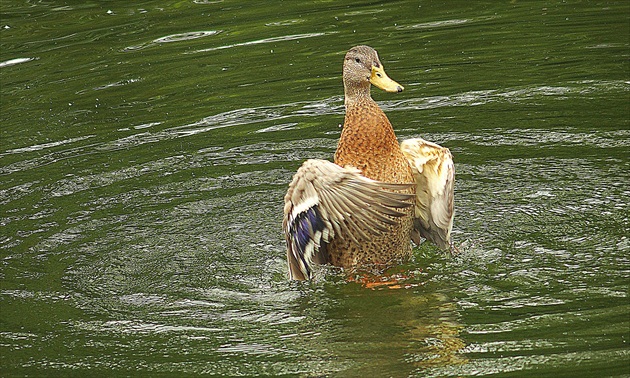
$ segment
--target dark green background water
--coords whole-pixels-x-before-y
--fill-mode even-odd
[[[248,375],[367,376],[630,376],[629,232],[630,158],[630,3],[623,1],[398,1],[376,2],[330,1],[162,1],[146,2],[12,1],[2,1],[0,27],[0,207],[1,236],[0,352],[2,376]],[[401,138],[422,136],[452,149],[457,173],[454,239],[462,253],[451,259],[427,244],[415,250],[414,260],[397,270],[409,275],[405,289],[369,290],[331,273],[316,283],[288,283],[281,223],[283,195],[295,169],[307,158],[332,158],[343,117],[341,65],[344,52],[356,43],[375,46],[390,76],[407,88],[399,95],[373,91]]]

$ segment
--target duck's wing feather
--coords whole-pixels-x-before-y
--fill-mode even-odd
[[[411,237],[415,243],[419,244],[421,236],[431,241],[441,248],[450,250],[451,244],[450,236],[454,217],[454,165],[451,153],[448,149],[419,138],[404,140],[401,144],[401,148],[410,163],[416,184],[416,200],[414,220],[414,230]]]
[[[358,169],[350,167],[341,167],[329,161],[312,159],[306,161],[298,170],[289,186],[285,199],[283,227],[287,244],[287,257],[291,279],[304,280],[312,277],[314,265],[328,263],[328,257],[326,248],[336,235],[347,235],[357,243],[367,239],[373,234],[387,231],[387,226],[394,223],[393,217],[405,215],[400,209],[413,206],[413,194],[408,194],[411,184],[392,184],[375,181],[363,176]]]

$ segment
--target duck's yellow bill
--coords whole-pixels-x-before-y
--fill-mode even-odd
[[[388,77],[384,70],[382,66],[378,67],[372,66],[370,81],[372,84],[381,89],[388,92],[403,92],[404,87]]]

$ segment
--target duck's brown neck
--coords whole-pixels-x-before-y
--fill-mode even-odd
[[[387,117],[377,104],[373,101],[368,92],[367,96],[358,96],[349,97],[346,92],[346,113],[342,132],[335,155],[335,163],[341,166],[349,165],[361,170],[366,177],[381,181],[392,182],[392,178],[387,173],[388,167],[404,158],[401,151],[394,131]]]
[[[354,105],[355,103],[367,101],[374,103],[371,97],[370,92],[370,85],[369,81],[361,82],[359,83],[355,82],[351,84],[347,83],[344,79],[344,93],[345,97],[344,102],[347,110],[348,106]]]

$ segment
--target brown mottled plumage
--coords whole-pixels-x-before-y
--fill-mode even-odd
[[[450,153],[447,149],[418,138],[403,142],[403,150],[387,117],[370,95],[370,83],[389,92],[401,92],[404,88],[387,76],[375,50],[367,46],[356,46],[349,50],[344,59],[343,74],[346,113],[342,132],[335,155],[335,164],[321,160],[307,160],[296,173],[285,197],[284,222],[290,278],[300,280],[312,278],[314,265],[328,263],[352,271],[357,269],[377,272],[409,257],[411,253],[411,239],[418,243],[422,235],[442,248],[449,249],[453,214],[453,189],[454,171]]]
[[[370,95],[370,84],[369,77],[365,77],[359,72],[363,71],[371,73],[373,66],[383,69],[375,50],[366,46],[357,46],[347,53],[344,62],[344,78],[346,114],[342,131],[335,155],[335,164],[343,167],[351,166],[359,169],[363,175],[371,179],[384,182],[405,184],[414,182],[409,164],[402,152],[390,121]],[[411,253],[412,207],[404,210],[404,216],[396,218],[396,224],[390,225],[388,232],[379,233],[369,240],[358,245],[343,234],[332,242],[328,248],[331,264],[349,269],[360,265],[370,268],[366,265],[386,266],[394,261],[407,259]],[[402,91],[402,87],[392,81],[392,85],[398,91]]]

